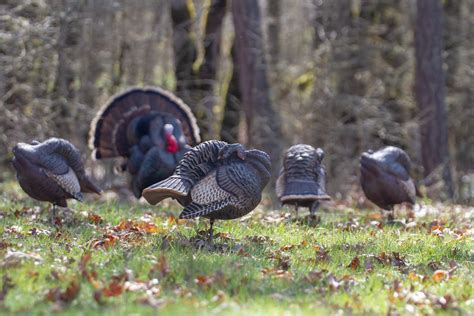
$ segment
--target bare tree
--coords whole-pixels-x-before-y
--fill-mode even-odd
[[[193,70],[193,65],[197,57],[197,49],[195,41],[195,37],[192,28],[193,18],[192,13],[194,10],[191,6],[193,3],[185,0],[177,0],[171,2],[171,14],[173,29],[173,43],[175,62],[175,72],[177,84],[176,90],[178,95],[186,102],[193,107],[192,97],[190,95],[190,90],[193,90],[193,86],[195,82],[196,76]]]
[[[198,81],[196,87],[200,96],[199,101],[202,106],[204,113],[203,117],[201,121],[204,126],[204,138],[217,138],[216,125],[213,113],[217,98],[216,89],[216,79],[221,53],[222,31],[222,26],[226,11],[227,0],[212,0],[208,11],[203,41],[204,47],[204,58],[203,62],[200,66],[198,73]]]
[[[236,64],[233,66],[239,68],[239,83],[247,130],[247,141],[249,145],[263,150],[269,153],[275,166],[279,166],[278,162],[282,151],[282,138],[280,116],[273,106],[270,96],[270,88],[267,76],[267,68],[263,46],[260,9],[257,1],[251,0],[232,1],[232,9],[235,32],[235,42]],[[273,168],[276,173],[278,168]]]
[[[241,105],[241,96],[239,84],[239,69],[237,65],[235,49],[235,45],[233,45],[231,51],[231,58],[234,66],[232,72],[231,78],[227,90],[225,100],[224,111],[220,134],[221,140],[231,143],[238,142],[239,140],[239,128],[242,114]]]
[[[281,11],[281,0],[272,0],[267,2],[268,18],[267,26],[268,42],[268,48],[269,52],[270,64],[275,67],[278,63],[280,50],[280,35],[281,17],[280,19]]]
[[[448,150],[447,117],[445,109],[445,79],[442,67],[443,61],[442,57],[443,47],[443,14],[441,1],[435,0],[417,0],[417,14],[415,28],[416,71],[415,88],[416,100],[419,108],[420,114],[421,152],[425,178],[435,179],[438,173],[444,182],[444,192],[448,198],[453,198],[454,194],[453,184],[451,176],[449,151]]]

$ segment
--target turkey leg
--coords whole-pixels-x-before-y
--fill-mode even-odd
[[[213,229],[214,221],[215,221],[214,219],[210,219],[210,226],[209,235],[210,243],[213,244]]]
[[[311,206],[310,209],[310,216],[315,216],[315,214],[320,205],[320,202],[318,201],[314,201]]]

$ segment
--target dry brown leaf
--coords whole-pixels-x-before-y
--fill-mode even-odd
[[[436,282],[439,282],[444,279],[447,279],[448,275],[448,271],[442,270],[436,270],[433,274],[432,276],[432,280]]]
[[[214,280],[212,277],[204,275],[200,275],[196,277],[194,281],[196,284],[202,287],[209,287],[213,284]]]
[[[372,220],[380,220],[382,218],[382,214],[379,212],[373,212],[369,214],[368,213],[368,218]]]
[[[347,267],[353,269],[351,270],[356,270],[360,265],[360,260],[356,255],[356,258],[355,256]]]
[[[79,294],[80,288],[80,284],[76,281],[78,280],[74,279],[69,284],[67,288],[63,291],[62,292],[60,288],[54,288],[49,290],[46,295],[46,300],[53,302],[65,303],[69,303],[73,301],[77,296]]]
[[[106,297],[111,297],[118,296],[122,294],[124,290],[124,288],[123,284],[125,279],[125,275],[121,275],[119,276],[113,276],[111,282],[105,287],[101,290],[101,294]]]
[[[88,215],[88,219],[91,223],[96,224],[98,224],[102,222],[103,220],[101,216],[100,215],[91,213],[91,214]]]
[[[294,245],[285,245],[281,247],[280,250],[281,251],[286,251],[290,250],[294,248]]]

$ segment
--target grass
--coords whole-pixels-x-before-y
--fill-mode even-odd
[[[286,212],[269,212],[259,208],[241,220],[215,222],[216,237],[214,250],[205,240],[204,230],[208,228],[208,220],[176,221],[180,209],[174,204],[156,207],[140,204],[121,204],[110,202],[71,203],[72,215],[63,214],[68,223],[49,224],[48,217],[50,206],[27,198],[15,184],[7,183],[0,186],[0,279],[0,314],[48,314],[54,311],[74,315],[101,315],[160,314],[164,315],[199,314],[253,315],[320,314],[386,314],[390,312],[429,314],[474,314],[474,243],[472,229],[473,209],[450,206],[425,206],[421,210],[429,213],[412,219],[408,226],[381,226],[377,210],[359,210],[339,203],[335,209],[320,211],[321,223],[316,225],[301,221],[294,221]]]

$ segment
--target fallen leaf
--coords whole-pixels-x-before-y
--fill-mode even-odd
[[[201,276],[197,276],[194,281],[196,284],[202,287],[209,287],[213,284],[213,280],[214,281],[212,277],[204,275],[199,275]]]
[[[360,265],[360,260],[356,255],[356,258],[355,256],[347,267],[353,269],[351,270],[356,270]]]
[[[379,212],[373,212],[369,214],[368,213],[368,218],[372,220],[378,220],[382,218],[382,214]]]
[[[408,279],[412,281],[416,281],[420,280],[420,276],[413,271],[411,271],[410,273],[409,271],[408,278]]]
[[[102,294],[106,297],[112,297],[117,296],[122,294],[123,290],[123,285],[118,282],[119,281],[113,280],[109,285],[102,290]]]
[[[285,245],[281,247],[280,250],[281,251],[286,251],[290,250],[294,248],[294,245]]]
[[[102,222],[103,220],[101,216],[100,215],[91,213],[91,214],[88,215],[88,220],[94,224],[98,224]]]
[[[436,282],[440,282],[442,280],[447,278],[448,276],[448,271],[442,270],[437,270],[433,273],[432,278],[432,280]]]
[[[98,240],[96,239],[91,241],[91,247],[95,249],[100,248],[98,247],[109,248],[115,245],[118,240],[121,239],[117,236],[112,234],[107,234],[105,235],[104,235],[103,239]]]
[[[67,288],[63,291],[58,287],[49,290],[46,295],[46,300],[53,302],[59,303],[63,303],[67,304],[72,302],[77,296],[79,293],[80,289],[80,285],[75,278],[69,284]]]

